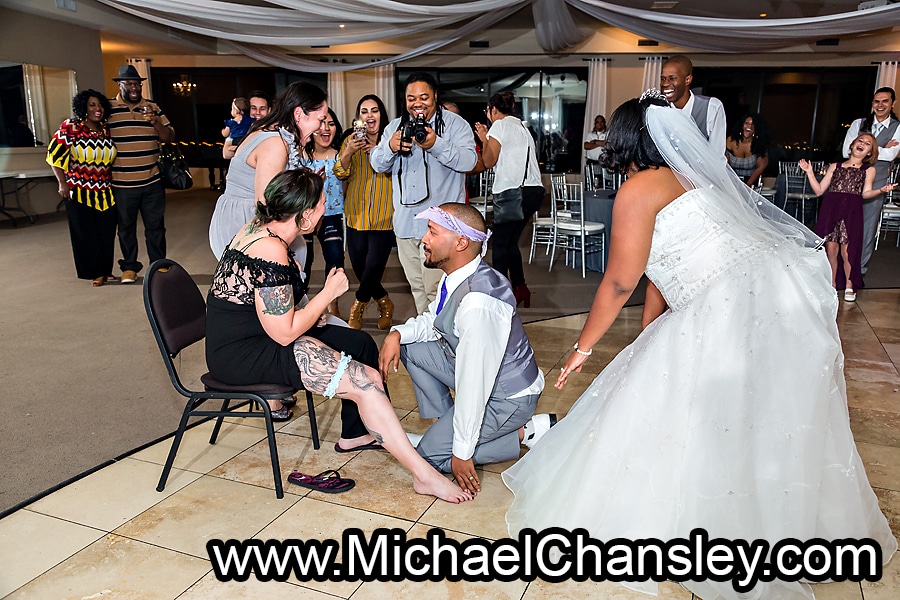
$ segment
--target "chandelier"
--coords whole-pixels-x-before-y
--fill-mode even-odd
[[[190,75],[181,75],[180,80],[172,84],[173,90],[177,95],[186,97],[190,96],[198,84],[193,83]]]

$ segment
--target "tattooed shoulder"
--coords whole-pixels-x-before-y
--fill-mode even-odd
[[[283,286],[258,288],[259,295],[264,307],[263,314],[280,315],[287,313],[293,306],[293,293],[292,286],[288,285]]]
[[[247,225],[245,229],[245,234],[252,234],[260,231],[260,227],[255,219],[250,221]]]

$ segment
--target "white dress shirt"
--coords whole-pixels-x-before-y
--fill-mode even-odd
[[[598,161],[603,151],[604,146],[598,146],[598,147],[585,151],[585,158],[588,160]],[[592,131],[586,136],[585,142],[596,141],[606,141],[607,133],[606,131],[600,132]]]
[[[453,326],[459,341],[456,351],[455,380],[455,401],[453,455],[467,461],[473,456],[480,434],[486,405],[494,387],[510,334],[514,308],[505,302],[480,292],[470,292],[460,301]],[[434,326],[439,299],[430,302],[426,312],[390,329],[401,334],[401,344],[438,340]],[[478,257],[441,279],[441,286],[446,282],[447,298],[451,296],[458,286],[474,273],[482,259]],[[538,377],[528,388],[512,396],[517,397],[540,393],[544,386],[544,375],[538,370]]]
[[[850,154],[850,147],[854,139],[859,135],[860,127],[865,119],[861,118],[853,121],[845,136],[843,147],[843,157],[848,158]],[[878,147],[878,161],[892,162],[900,152],[900,145],[890,148]],[[889,115],[886,120],[881,122],[873,120],[873,135],[878,135],[874,130],[880,126],[885,127],[890,125],[892,119]],[[900,127],[898,127],[892,138],[900,143]]]
[[[724,107],[721,101],[714,97],[709,97],[709,102],[707,112],[707,133],[710,143],[714,145],[714,148],[720,148],[723,157],[726,149],[726,140],[727,128]],[[694,104],[695,95],[689,91],[689,99],[685,106],[681,109],[691,115]]]

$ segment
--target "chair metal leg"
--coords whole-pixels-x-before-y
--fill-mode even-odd
[[[320,442],[318,433],[317,422],[315,413],[315,409],[313,401],[313,396],[311,392],[307,390],[306,394],[311,433],[314,449],[318,450],[320,447]]]
[[[586,238],[585,233],[582,227],[581,236],[581,251],[582,273],[582,277],[586,279],[586,258],[587,254],[586,249]]]
[[[532,239],[529,258],[528,263],[531,264],[533,260],[534,256],[535,249],[536,243],[537,227],[534,223],[533,226]]]
[[[549,266],[548,271],[552,271],[553,262],[554,262],[556,248],[558,240],[558,236],[555,230],[552,235],[553,235],[552,240],[552,248],[550,256],[550,262]]]
[[[264,410],[264,415],[271,461],[272,465],[276,495],[277,499],[282,499],[284,495],[283,487],[281,478],[279,458],[277,450],[275,434],[271,414],[271,410],[266,403]]]
[[[209,442],[211,444],[215,444],[218,435],[225,416],[224,414],[217,417],[215,426],[214,426]],[[229,407],[230,401],[229,399],[223,400],[222,409],[221,409],[223,413],[227,411]]]
[[[177,430],[174,437],[159,481],[156,490],[160,492],[164,491],[167,480],[171,470],[186,428],[190,413],[194,407],[194,399],[192,398],[187,403]]]

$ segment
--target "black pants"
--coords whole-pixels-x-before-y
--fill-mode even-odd
[[[493,225],[492,248],[492,267],[508,278],[512,286],[516,287],[525,283],[524,271],[521,253],[518,245],[519,239],[533,216],[540,208],[543,202],[545,191],[543,187],[536,186],[524,187],[523,194],[523,207],[524,219],[515,221]]]
[[[117,218],[117,213],[115,207],[100,211],[69,199],[65,201],[77,278],[92,280],[103,276],[112,275]]]
[[[344,269],[343,237],[344,233],[343,214],[322,216],[315,234],[322,248],[325,265],[325,277],[335,267]],[[313,234],[303,235],[307,243],[307,257],[304,267],[304,271],[309,279],[314,258]]]
[[[391,250],[395,242],[393,230],[357,230],[347,227],[348,250],[349,258],[354,272],[360,284],[355,296],[359,302],[368,302],[373,299],[380,299],[388,294],[381,283]]]
[[[315,338],[330,347],[351,356],[355,360],[367,366],[378,369],[378,361],[379,349],[373,338],[365,332],[341,326],[328,325],[324,327],[314,327],[307,331],[303,336]],[[350,439],[366,435],[368,431],[361,418],[356,403],[350,400],[342,399],[341,422],[342,420],[341,438]]]
[[[118,217],[118,237],[123,258],[118,261],[122,271],[131,270],[138,272],[144,267],[138,260],[137,219],[139,211],[144,225],[147,253],[150,262],[166,257],[166,247],[164,218],[165,204],[165,190],[161,181],[139,188],[116,187],[114,191]]]

